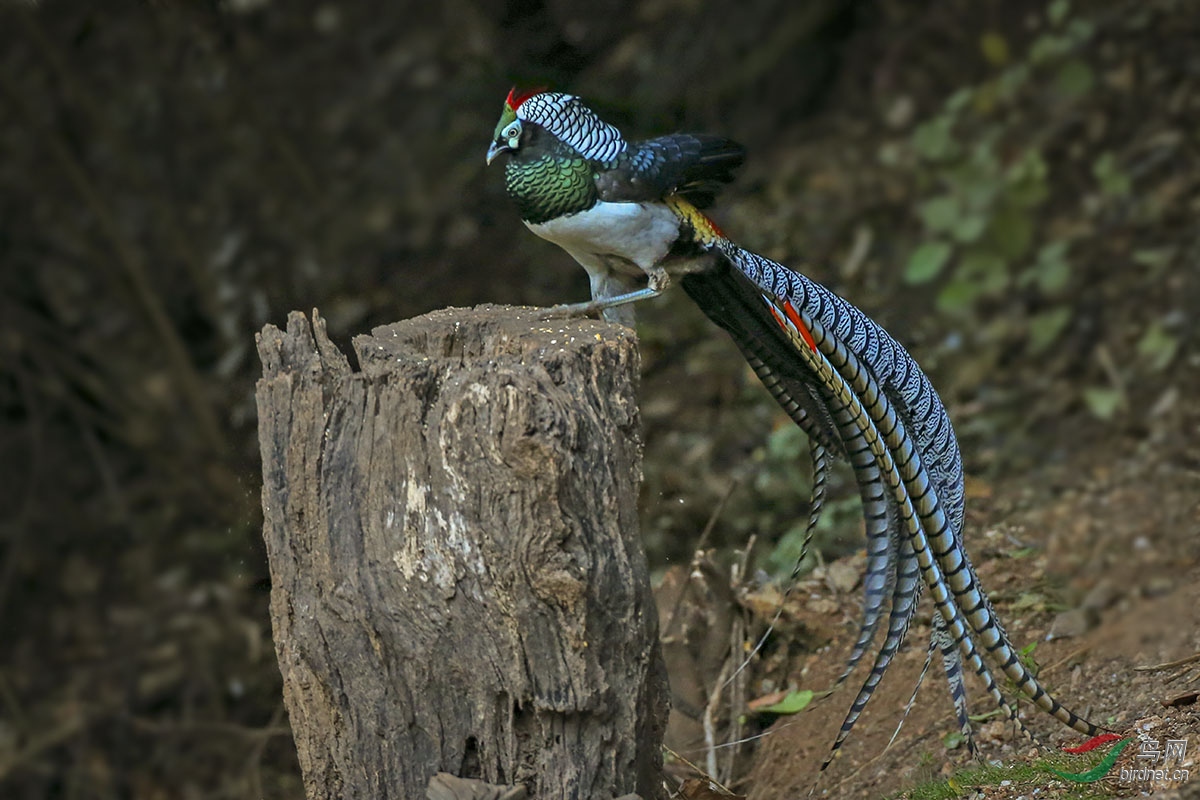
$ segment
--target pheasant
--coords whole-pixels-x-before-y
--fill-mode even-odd
[[[960,727],[974,753],[963,680],[964,664],[981,678],[989,695],[1019,724],[1015,709],[1008,706],[985,656],[1035,705],[1077,731],[1093,737],[1100,729],[1060,704],[1024,666],[979,582],[963,543],[964,499],[961,456],[953,428],[939,395],[911,355],[864,312],[802,274],[745,249],[726,237],[702,212],[745,159],[742,147],[715,135],[675,134],[631,143],[572,94],[544,91],[518,93],[508,94],[486,161],[504,159],[506,191],[531,232],[566,249],[589,273],[593,300],[549,309],[554,316],[601,312],[608,319],[632,325],[631,303],[661,294],[675,278],[711,321],[727,331],[771,395],[808,436],[815,475],[806,546],[819,513],[829,458],[844,457],[853,469],[863,503],[868,553],[863,620],[840,685],[865,655],[882,626],[886,633],[822,769],[836,756],[906,636],[924,588],[936,607],[926,668],[935,652],[940,654]]]
[[[661,293],[670,284],[667,261],[675,271],[682,269],[689,237],[683,235],[687,217],[678,210],[684,202],[694,209],[708,206],[723,183],[729,182],[745,155],[741,146],[720,137],[683,134],[666,136],[633,145],[626,143],[616,128],[603,122],[575,96],[546,92],[519,95],[511,91],[486,159],[488,164],[502,154],[506,155],[505,185],[525,224],[540,237],[559,245],[577,260],[589,274],[593,299],[602,302],[605,319],[633,324],[630,302]],[[581,306],[572,310],[582,313],[588,310]]]

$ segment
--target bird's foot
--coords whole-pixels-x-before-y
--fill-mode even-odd
[[[603,311],[605,306],[597,300],[577,303],[562,304],[540,309],[535,314],[536,318],[540,320],[563,319],[575,319],[594,315]]]
[[[631,292],[615,296],[598,298],[585,302],[552,306],[542,310],[537,314],[538,319],[556,319],[579,318],[627,305],[642,300],[658,296],[662,290],[652,287],[648,287]]]

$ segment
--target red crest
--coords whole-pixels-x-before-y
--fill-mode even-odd
[[[526,90],[519,90],[513,86],[508,95],[506,101],[506,105],[515,111],[523,103],[531,97],[544,91],[546,87],[542,87]]]

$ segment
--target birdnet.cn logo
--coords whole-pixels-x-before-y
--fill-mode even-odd
[[[1122,783],[1165,782],[1182,783],[1190,780],[1190,767],[1181,766],[1186,763],[1187,739],[1168,739],[1164,740],[1139,737],[1134,766],[1121,766],[1115,777]],[[1094,767],[1084,772],[1071,772],[1055,769],[1050,770],[1060,778],[1077,783],[1090,783],[1111,775],[1118,758],[1135,739],[1110,733],[1095,737],[1076,747],[1064,748],[1065,752],[1076,754],[1089,752],[1111,743],[1111,747]]]

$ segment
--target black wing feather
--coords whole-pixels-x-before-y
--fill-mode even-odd
[[[618,158],[615,165],[599,172],[596,179],[596,187],[602,200],[616,202],[656,201],[672,194],[680,195],[699,208],[709,207],[722,187],[733,179],[735,170],[744,162],[745,150],[737,143],[721,137],[691,134],[674,134],[632,144]]]

